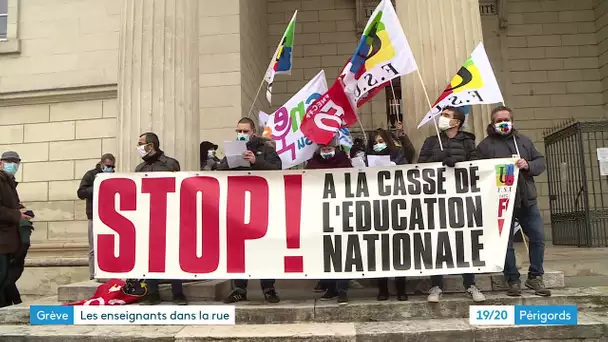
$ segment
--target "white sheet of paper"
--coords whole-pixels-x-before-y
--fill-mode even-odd
[[[597,160],[600,161],[605,160],[603,161],[608,161],[608,148],[597,148]]]
[[[243,154],[246,150],[246,141],[226,141],[224,144],[224,149],[227,162],[230,169],[241,167],[249,167],[252,165],[248,161],[244,159]]]
[[[366,166],[365,162],[363,158],[364,157],[355,157],[351,159],[352,166],[356,168],[365,168]]]
[[[369,155],[367,157],[368,161],[368,165],[369,167],[382,166],[387,166],[391,165],[391,163],[390,156],[386,155],[379,156]]]
[[[600,175],[604,176],[608,176],[608,161],[606,160],[601,160],[603,161],[599,161],[600,171]]]

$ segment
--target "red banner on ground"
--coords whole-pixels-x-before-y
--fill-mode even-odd
[[[105,283],[101,284],[97,289],[94,295],[90,299],[64,304],[69,306],[88,305],[96,306],[103,305],[124,305],[138,302],[147,292],[147,288],[143,281],[135,280],[128,280],[127,282],[117,279],[111,279]]]

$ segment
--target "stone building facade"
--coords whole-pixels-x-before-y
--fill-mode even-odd
[[[274,86],[274,107],[283,103],[322,68],[331,82],[355,49],[368,13],[378,1],[349,0],[0,0],[0,33],[6,32],[6,38],[0,37],[0,151],[17,150],[24,161],[18,175],[21,199],[37,213],[30,258],[46,268],[44,277],[49,284],[86,279],[86,267],[60,267],[62,257],[85,257],[87,228],[84,203],[75,196],[81,176],[96,163],[102,153],[116,153],[121,171],[131,171],[139,160],[134,147],[140,132],[152,130],[160,134],[162,149],[179,159],[185,170],[197,170],[198,143],[203,140],[220,142],[233,138],[235,121],[248,113],[268,62],[294,10],[298,11],[292,76],[277,76]],[[516,127],[531,137],[543,153],[542,131],[564,119],[594,120],[607,118],[608,90],[608,0],[395,0],[396,7],[432,102],[479,42],[483,39],[507,103],[516,110]],[[418,76],[411,73],[400,81],[405,127],[418,148],[431,129],[415,127],[428,107]],[[360,110],[364,129],[386,127],[386,93],[382,93]],[[490,106],[476,106],[469,129],[483,139]],[[539,176],[540,206],[549,227],[547,175]],[[254,107],[259,110],[272,111],[261,93]],[[2,3],[8,3],[3,17]]]

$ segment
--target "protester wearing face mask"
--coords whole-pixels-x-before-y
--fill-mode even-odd
[[[441,132],[439,136],[433,135],[427,138],[424,142],[419,155],[418,162],[421,163],[440,162],[449,167],[454,167],[455,163],[475,159],[475,135],[461,130],[465,120],[465,113],[459,108],[448,106],[444,108],[438,121],[438,127]],[[444,150],[442,151],[439,142],[440,137]]]
[[[90,280],[94,279],[94,254],[93,231],[93,211],[92,207],[94,186],[94,182],[97,174],[104,173],[112,173],[115,169],[115,158],[112,154],[104,154],[94,168],[86,172],[82,178],[77,193],[78,198],[86,201],[86,213],[88,220],[89,260],[89,268]]]
[[[243,155],[244,159],[248,161],[250,165],[249,167],[239,167],[234,170],[282,170],[282,162],[272,145],[262,138],[256,136],[256,129],[254,121],[246,117],[239,120],[235,131],[237,140],[245,141],[247,150]],[[224,300],[224,303],[229,304],[247,300],[247,294],[248,280],[244,279],[233,280],[233,289]],[[279,303],[280,299],[274,285],[275,279],[262,279],[260,281],[265,300],[270,303]],[[223,158],[217,170],[230,170],[227,159]]]
[[[373,132],[371,132],[368,139],[368,155],[385,155],[390,156],[391,162],[395,165],[403,165],[408,164],[408,160],[406,158],[402,147],[398,147],[394,141],[393,136],[387,131],[381,128]],[[406,277],[395,277],[395,281],[398,301],[404,301],[408,299],[406,291]],[[383,301],[388,300],[389,296],[388,283],[388,278],[378,279],[378,290],[377,301]]]
[[[144,161],[136,167],[135,172],[177,172],[181,171],[180,164],[176,159],[166,156],[160,148],[160,142],[158,136],[154,133],[148,132],[140,135],[137,146],[138,152]],[[160,280],[156,279],[146,279],[146,284],[148,288],[148,292],[144,300],[147,305],[156,305],[161,303],[159,291],[159,284]],[[183,282],[177,278],[171,281],[172,302],[177,305],[187,305],[187,300],[183,292]],[[169,227],[176,229],[179,227]]]
[[[511,108],[500,106],[492,111],[490,124],[487,129],[488,136],[477,146],[478,155],[479,159],[502,158],[508,158],[517,157],[516,165],[519,169],[519,174],[513,216],[518,219],[523,231],[529,239],[529,250],[530,265],[525,286],[533,290],[538,296],[551,296],[551,291],[546,289],[542,277],[544,273],[543,267],[544,253],[544,226],[537,202],[537,192],[534,179],[545,171],[546,166],[544,157],[535,147],[532,140],[517,131],[513,126],[513,117]],[[521,296],[521,287],[520,274],[516,266],[515,253],[513,247],[513,225],[512,223],[504,270],[504,274],[509,286],[507,296]]]
[[[454,167],[456,163],[477,159],[475,148],[475,135],[461,130],[465,120],[465,113],[459,108],[449,106],[444,108],[439,119],[438,126],[441,132],[439,136],[431,136],[426,139],[421,149],[418,161],[420,163],[440,162],[449,167]],[[480,302],[485,301],[485,297],[475,285],[475,278],[474,274],[462,274],[463,284],[467,295],[471,297],[475,302]],[[431,276],[431,288],[427,300],[432,303],[436,303],[440,301],[443,291],[443,275]],[[444,151],[442,151],[438,140],[441,139]]]
[[[24,221],[31,221],[32,218],[24,213],[28,210],[21,205],[17,191],[17,184],[15,177],[21,161],[19,155],[15,152],[4,152],[0,158],[0,307],[16,304],[15,300],[20,302],[20,298],[14,299],[11,295],[16,289],[15,281],[19,277],[14,275],[16,259],[25,258],[22,254],[24,248],[20,235],[20,224]]]
[[[367,153],[369,155],[379,155],[377,156],[385,155],[390,156],[391,162],[396,165],[401,165],[408,164],[408,161],[405,156],[404,150],[399,146],[395,142],[392,135],[387,131],[381,128],[369,134]]]
[[[136,167],[135,172],[176,172],[180,171],[180,164],[176,159],[166,156],[160,148],[160,144],[158,136],[154,133],[148,132],[141,135],[138,141],[137,148],[138,152],[143,160],[143,162]]]
[[[236,131],[236,140],[242,141],[246,142],[247,151],[243,155],[244,159],[250,163],[250,167],[240,167],[233,170],[282,170],[282,162],[275,149],[264,139],[255,135],[255,123],[250,119],[245,117],[238,121]],[[229,170],[230,168],[226,158],[223,158],[218,167],[218,170]]]
[[[352,168],[352,164],[348,154],[341,149],[339,142],[339,137],[335,137],[328,145],[320,145],[312,158],[306,164],[305,169],[329,169]],[[322,301],[337,299],[339,305],[344,305],[348,303],[348,296],[349,280],[346,279],[334,280],[325,279],[327,280],[320,280],[315,288],[315,291],[325,291],[325,293],[321,298]]]
[[[211,171],[216,170],[220,162],[220,158],[217,158],[216,153],[218,146],[208,141],[203,141],[200,145],[200,171]]]

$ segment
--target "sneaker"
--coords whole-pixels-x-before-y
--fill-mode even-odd
[[[507,296],[516,297],[522,296],[521,295],[521,288],[520,284],[516,283],[517,284],[509,284],[508,287]]]
[[[535,294],[539,296],[551,296],[551,291],[545,288],[545,285],[543,280],[542,277],[528,277],[528,278],[525,283],[525,286],[530,289],[534,290]]]
[[[348,299],[347,292],[345,291],[340,291],[338,294],[338,299],[337,301],[340,306],[349,304],[348,303]]]
[[[326,291],[326,287],[324,285],[322,281],[318,281],[314,289],[314,292],[318,293]]]
[[[427,301],[430,303],[438,303],[440,300],[442,295],[442,291],[438,286],[434,286],[429,290],[429,294],[427,298]]]
[[[265,289],[264,294],[265,300],[270,303],[279,303],[280,301],[280,299],[275,289],[274,288],[271,288],[266,290]]]
[[[359,281],[355,280],[350,280],[348,283],[348,287],[351,289],[363,289],[364,287]]]
[[[485,297],[481,291],[474,285],[471,285],[466,291],[467,294],[472,298],[474,302],[481,302],[485,301]]]
[[[142,302],[142,304],[147,305],[157,305],[162,303],[159,293],[154,293],[152,294],[148,293],[144,298]]]
[[[188,305],[188,303],[186,297],[185,298],[184,294],[181,294],[173,296],[172,300],[173,304],[178,305]]]
[[[328,289],[325,293],[320,299],[322,301],[326,301],[335,299],[338,295],[337,291],[332,289]]]
[[[247,300],[247,293],[245,290],[237,288],[232,291],[223,301],[224,303],[229,304]]]

